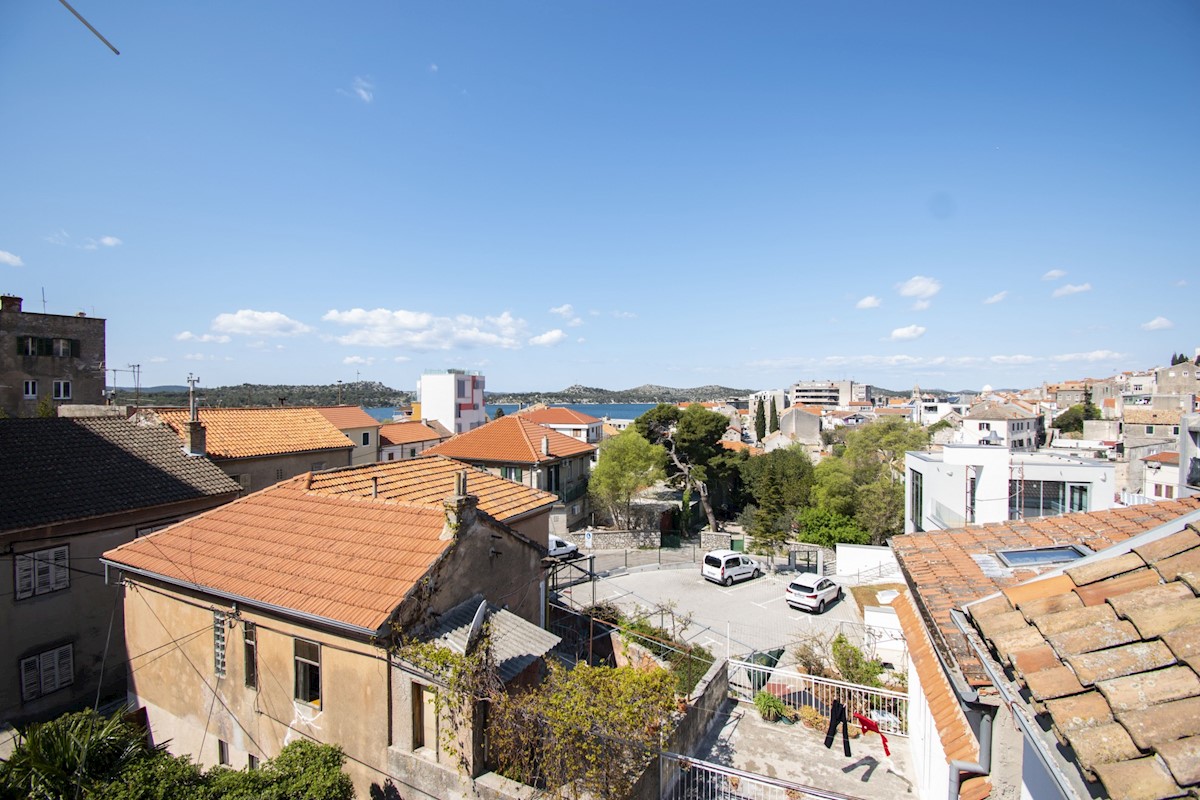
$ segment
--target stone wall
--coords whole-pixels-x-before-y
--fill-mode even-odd
[[[689,699],[689,706],[684,716],[663,746],[664,750],[686,756],[694,753],[711,728],[715,717],[725,714],[731,702],[728,697],[729,691],[728,662],[724,659],[715,662],[694,689]],[[661,795],[659,759],[653,758],[629,795],[630,800],[659,800]]]
[[[731,549],[731,534],[723,532],[713,532],[706,530],[701,532],[700,537],[700,546],[705,552],[713,550],[726,549]]]
[[[656,549],[660,547],[661,541],[661,536],[659,532],[646,530],[638,531],[598,531],[592,530],[592,547],[587,549],[585,536],[577,532],[573,537],[582,550],[596,551],[601,550],[614,550],[647,548]]]

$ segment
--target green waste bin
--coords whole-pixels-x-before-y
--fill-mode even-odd
[[[731,536],[731,542],[730,546],[732,551],[739,552],[744,552],[744,537],[740,536]]]

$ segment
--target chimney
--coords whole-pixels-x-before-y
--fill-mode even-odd
[[[378,497],[378,476],[372,476],[372,498],[374,499]]]
[[[184,449],[187,454],[191,456],[202,456],[206,455],[206,433],[203,425],[198,419],[192,419],[184,424]]]
[[[543,436],[542,438],[541,447],[542,453],[545,457],[550,455],[550,448],[548,436]]]
[[[0,295],[0,312],[8,312],[21,313],[23,298],[11,295]]]
[[[455,475],[455,482],[454,495],[447,498],[444,504],[446,516],[446,521],[441,538],[444,540],[456,538],[462,529],[469,528],[475,524],[478,498],[467,493],[467,471],[463,470]]]

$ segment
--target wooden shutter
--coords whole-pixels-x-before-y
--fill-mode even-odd
[[[71,339],[70,342],[70,356],[77,358],[81,356],[81,344],[80,340]]]
[[[56,667],[58,683],[58,688],[64,687],[73,684],[73,645],[67,644],[56,649]]]
[[[58,674],[57,669],[58,665],[57,654],[57,650],[50,650],[39,654],[41,677],[41,694],[47,694],[54,691],[58,688]]]
[[[64,545],[51,549],[48,553],[52,565],[50,590],[57,590],[69,588],[70,583],[69,560],[69,547]]]
[[[21,682],[22,700],[27,702],[36,698],[40,695],[41,691],[39,663],[39,656],[34,656],[29,658],[22,659],[20,663]]]
[[[50,558],[50,551],[39,551],[33,555],[35,562],[35,594],[41,594],[52,590],[52,564]]]
[[[37,351],[39,356],[49,356],[53,355],[53,338],[37,338]]]
[[[16,600],[32,597],[35,591],[35,576],[33,559],[27,555],[17,555],[14,560],[15,568]]]

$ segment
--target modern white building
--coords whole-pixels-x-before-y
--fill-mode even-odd
[[[479,427],[487,422],[487,418],[484,400],[485,377],[479,372],[456,369],[425,370],[419,379],[417,388],[421,406],[421,418],[436,420],[452,433],[457,434],[469,431]]]
[[[1013,452],[1001,446],[952,444],[937,453],[910,451],[906,455],[905,533],[956,528],[973,523],[993,523],[1058,515],[1073,512],[1106,510],[1115,506],[1115,469],[1113,463],[1072,456]]]
[[[814,405],[847,409],[852,401],[867,401],[871,400],[868,386],[848,380],[841,381],[800,381],[789,387],[788,393],[791,404],[799,404]]]

